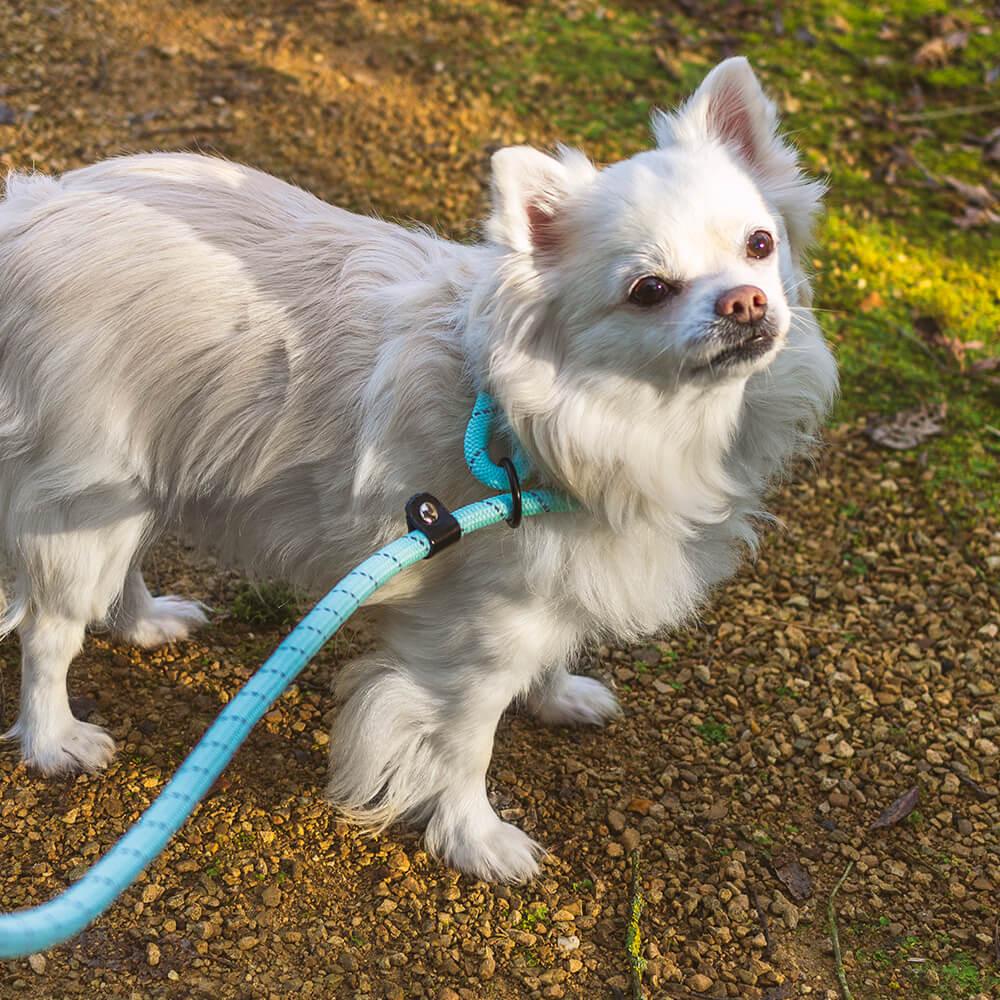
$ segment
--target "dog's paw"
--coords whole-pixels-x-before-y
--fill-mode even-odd
[[[554,725],[602,725],[620,714],[620,707],[614,694],[600,681],[585,676],[566,674],[557,684],[547,688],[531,699],[529,706],[535,717],[545,724]]]
[[[433,818],[427,831],[426,840],[431,852],[451,867],[487,882],[524,883],[536,876],[539,870],[539,860],[545,853],[544,849],[514,825],[501,821],[490,809],[490,823],[479,820],[462,830],[451,830],[447,836],[436,835]]]
[[[521,830],[499,818],[488,801],[484,789],[453,787],[440,798],[425,831],[425,843],[430,853],[452,867],[486,881],[495,882],[520,883],[528,881],[539,872],[539,860],[546,852]]]
[[[122,628],[120,637],[129,644],[146,648],[152,648],[187,638],[194,629],[206,623],[207,618],[200,604],[173,596],[154,597],[139,617]]]
[[[74,718],[50,732],[27,731],[17,722],[2,738],[20,741],[23,761],[30,768],[46,775],[66,774],[97,771],[107,766],[115,754],[115,743],[111,736],[101,727]]]

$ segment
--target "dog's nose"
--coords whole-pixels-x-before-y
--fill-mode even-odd
[[[732,288],[720,295],[715,305],[716,315],[729,318],[741,324],[748,324],[762,320],[766,314],[767,308],[767,298],[763,290],[758,287],[750,285],[743,285]]]

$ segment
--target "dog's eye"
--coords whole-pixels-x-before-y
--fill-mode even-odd
[[[637,280],[632,286],[629,292],[629,301],[642,307],[650,307],[660,303],[678,291],[677,287],[661,278],[654,276],[646,276]]]
[[[748,256],[757,259],[763,259],[769,256],[773,252],[774,246],[774,240],[770,233],[764,230],[756,230],[747,238],[746,248]]]

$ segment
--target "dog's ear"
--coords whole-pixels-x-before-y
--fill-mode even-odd
[[[777,136],[777,115],[775,107],[765,94],[748,61],[742,57],[733,57],[722,62],[711,71],[688,101],[675,113],[655,112],[652,124],[658,146],[666,146],[681,142],[713,139],[723,142],[739,155],[752,170],[769,172],[774,166],[769,158],[784,145]]]
[[[520,253],[535,255],[555,254],[558,250],[561,240],[560,212],[568,196],[586,184],[596,173],[595,169],[581,153],[561,147],[558,159],[527,146],[501,148],[492,155],[492,214],[487,225],[487,235],[491,241]]]
[[[677,144],[695,145],[713,140],[725,144],[740,158],[765,195],[784,216],[793,245],[800,253],[806,243],[825,186],[821,182],[809,180],[800,171],[795,150],[779,136],[777,110],[762,88],[748,61],[742,57],[733,57],[722,62],[709,73],[689,100],[675,113],[656,112],[651,123],[658,146],[664,147]]]

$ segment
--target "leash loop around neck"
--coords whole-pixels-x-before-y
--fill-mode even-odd
[[[480,392],[477,397],[467,427],[464,442],[465,461],[472,475],[483,484],[495,490],[514,490],[515,478],[520,492],[520,483],[531,475],[531,465],[519,445],[515,443],[512,456],[507,460],[513,469],[513,477],[503,463],[494,463],[489,456],[489,443],[495,420],[500,413],[500,408],[488,393]]]

